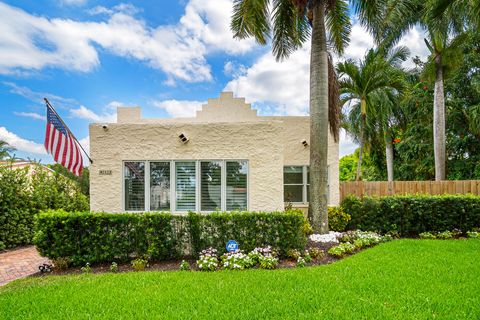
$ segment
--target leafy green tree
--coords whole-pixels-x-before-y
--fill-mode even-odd
[[[81,192],[88,197],[89,195],[89,167],[84,167],[82,170],[82,174],[81,176],[77,176],[69,171],[69,170],[60,164],[54,163],[56,164],[51,164],[47,166],[56,172],[68,178],[76,183],[80,189]]]
[[[353,154],[346,155],[339,159],[339,175],[340,181],[355,181],[356,177],[356,171],[360,149],[358,147]],[[362,169],[363,175],[363,179],[367,181],[377,181],[383,178],[380,171],[377,166],[374,160],[367,151],[363,154]]]
[[[360,144],[360,150],[357,167],[357,180],[362,180],[362,162],[364,149],[370,138],[378,133],[384,136],[388,135],[388,123],[391,117],[393,107],[391,101],[396,93],[403,88],[403,73],[400,69],[400,63],[406,60],[409,50],[405,47],[398,47],[387,52],[372,49],[368,51],[363,60],[357,63],[351,59],[337,65],[337,69],[340,77],[340,91],[342,95],[342,103],[345,105],[353,103],[349,109],[349,115],[343,119],[347,121],[345,128]],[[386,158],[391,162],[386,166],[390,169],[388,175],[389,181],[393,181],[393,152],[387,142]],[[371,115],[367,122],[367,114]]]
[[[427,31],[425,42],[431,53],[425,71],[433,70],[435,80],[433,110],[433,126],[435,169],[435,180],[445,180],[446,148],[445,121],[445,104],[444,81],[450,70],[455,68],[461,58],[458,49],[463,40],[465,28],[468,24],[465,18],[467,15],[466,11],[468,6],[457,6],[455,10],[447,9],[441,11],[435,3],[437,0],[424,1],[414,0],[383,0],[379,11],[374,30],[376,41],[384,47],[390,46],[400,39],[412,26],[419,25]]]

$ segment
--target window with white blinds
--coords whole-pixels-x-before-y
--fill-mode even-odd
[[[176,186],[176,211],[186,211],[190,210],[195,211],[196,209],[196,162],[193,161],[189,162],[175,162],[175,166]]]
[[[237,210],[247,210],[247,185],[248,165],[246,161],[226,161],[226,211]]]
[[[284,202],[304,202],[303,196],[304,190],[304,177],[303,166],[284,166]]]
[[[309,166],[284,166],[284,202],[303,203],[308,203],[310,198],[310,173]],[[327,168],[328,190],[329,188],[329,165]],[[327,194],[327,199],[329,199],[329,190]]]
[[[222,205],[221,201],[222,197],[222,161],[209,161],[207,162],[201,162],[201,211],[208,211],[221,210]]]
[[[155,211],[170,210],[170,162],[150,162],[150,210]]]
[[[145,211],[145,162],[124,162],[124,176],[125,210],[130,211]]]
[[[177,212],[196,211],[209,212],[218,210],[227,211],[248,209],[248,161],[244,160],[239,161],[233,160],[201,160],[181,161],[166,160],[150,161],[124,161],[124,211],[168,211]]]

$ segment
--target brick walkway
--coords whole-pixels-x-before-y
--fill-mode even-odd
[[[34,246],[27,247],[23,247],[18,249],[8,251],[0,254],[0,286],[17,279],[25,277],[35,273],[39,272],[38,266],[44,263],[51,263],[48,259],[40,256]]]

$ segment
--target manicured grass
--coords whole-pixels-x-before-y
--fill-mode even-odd
[[[301,269],[226,271],[212,273],[190,272],[153,272],[49,277],[20,280],[0,289],[0,319],[88,319],[92,318],[119,319],[258,319],[434,319],[480,319],[480,240],[399,240],[380,245],[330,265]]]

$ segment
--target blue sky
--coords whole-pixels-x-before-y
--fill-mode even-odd
[[[233,39],[228,27],[232,0],[131,1],[53,0],[18,0],[0,2],[0,114],[0,138],[17,148],[15,154],[20,157],[38,159],[48,164],[53,160],[43,149],[45,108],[42,98],[48,98],[79,140],[88,150],[88,123],[114,121],[116,107],[122,105],[140,105],[143,117],[171,117],[192,115],[208,98],[217,97],[222,90],[232,90],[236,96],[242,96],[264,115],[295,115],[306,114],[308,110],[308,90],[309,48],[308,44],[282,63],[276,62],[270,52],[270,46],[260,47],[251,40],[238,41]],[[371,37],[358,25],[353,25],[351,42],[346,54],[347,58],[360,58],[373,43]],[[424,50],[420,32],[414,29],[404,40],[416,54],[422,55]],[[347,137],[342,136],[341,155],[351,153],[355,146]]]

